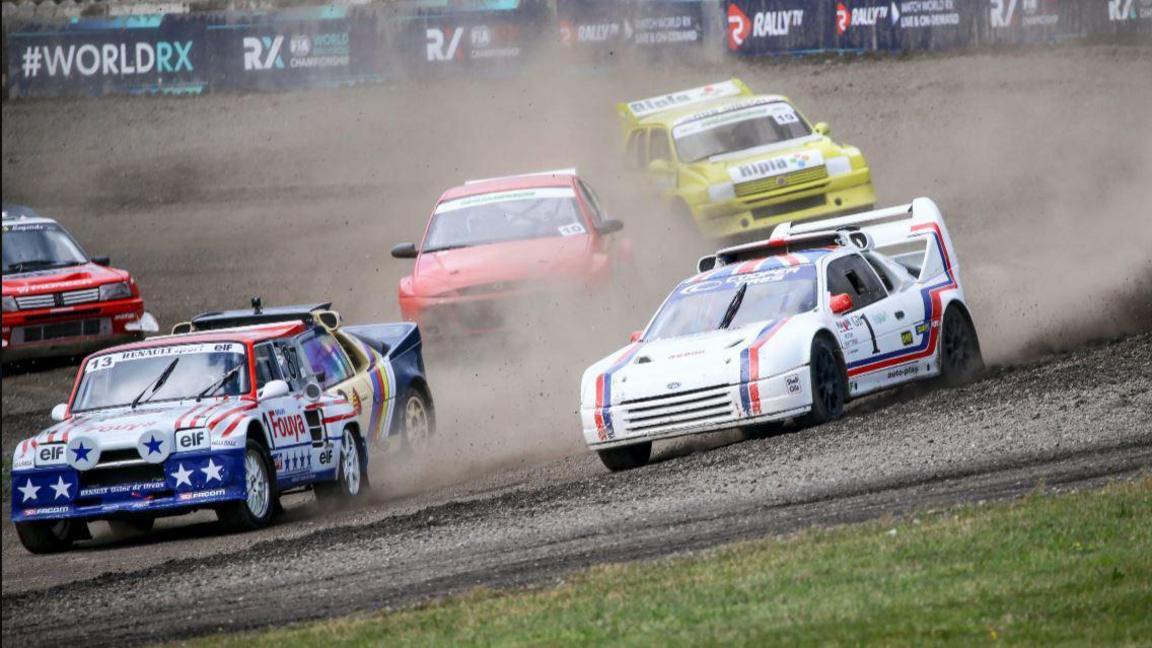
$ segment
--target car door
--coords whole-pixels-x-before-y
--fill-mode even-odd
[[[264,423],[272,446],[271,451],[280,488],[285,488],[310,481],[311,445],[312,441],[305,418],[305,404],[300,396],[307,379],[300,365],[298,352],[291,341],[278,341],[255,345],[254,349],[258,389],[271,380],[280,379],[288,383],[291,389],[286,395],[261,401]]]
[[[826,266],[826,287],[830,295],[846,294],[852,299],[852,306],[850,310],[835,316],[836,333],[839,339],[848,371],[850,395],[858,395],[879,388],[874,377],[869,371],[869,366],[879,362],[885,355],[893,350],[891,342],[891,317],[889,313],[888,294],[882,282],[868,263],[860,255],[853,253],[833,260]]]

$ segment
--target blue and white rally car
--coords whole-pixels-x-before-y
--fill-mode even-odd
[[[311,489],[318,497],[338,501],[359,497],[367,490],[369,450],[395,434],[417,449],[435,432],[432,402],[424,373],[419,332],[413,324],[383,324],[344,328],[327,304],[263,310],[254,299],[254,310],[207,313],[177,327],[180,333],[116,347],[88,356],[79,370],[70,399],[51,411],[57,424],[18,444],[13,456],[11,513],[22,544],[34,554],[65,550],[75,540],[89,538],[87,522],[104,519],[119,527],[148,530],[156,518],[211,507],[226,526],[239,531],[263,527],[279,509],[280,494]]]

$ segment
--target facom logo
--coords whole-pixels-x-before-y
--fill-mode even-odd
[[[426,46],[426,60],[430,62],[439,61],[446,61],[461,58],[463,51],[458,48],[464,31],[463,27],[447,28],[439,28],[433,27],[426,30],[427,41]]]
[[[283,69],[285,65],[280,53],[284,38],[281,34],[273,37],[266,36],[262,37],[247,37],[243,38],[244,58],[243,57],[245,71],[257,71],[273,69]]]

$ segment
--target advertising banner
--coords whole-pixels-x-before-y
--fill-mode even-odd
[[[756,55],[812,52],[827,49],[826,32],[831,13],[824,8],[825,3],[816,3],[803,0],[729,0],[727,7],[727,31],[726,46],[729,52],[741,55]]]
[[[469,11],[453,11],[450,7],[441,12],[423,12],[419,15],[397,17],[401,24],[393,52],[406,69],[406,74],[411,76],[452,74],[466,70],[474,71],[483,70],[496,72],[518,67],[528,56],[529,46],[546,26],[537,23],[538,14],[534,12],[521,13],[514,7],[499,10]]]
[[[623,47],[700,46],[704,41],[703,3],[699,0],[561,0],[557,5],[557,26],[561,44],[577,49],[596,49],[616,51]]]
[[[8,89],[10,96],[37,96],[67,94],[145,93],[158,92],[201,92],[208,83],[203,21],[174,15],[125,17],[108,20],[86,20],[60,25],[25,25],[7,34]]]

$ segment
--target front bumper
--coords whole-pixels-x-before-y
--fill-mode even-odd
[[[245,499],[244,470],[244,449],[183,453],[170,457],[160,464],[143,464],[78,471],[66,465],[12,472],[11,515],[14,522],[75,518],[93,520],[121,517],[128,515],[174,515],[219,503]],[[173,473],[186,477],[186,481],[179,481]]]
[[[2,332],[4,362],[56,356],[79,355],[124,342],[140,339],[145,333],[158,331],[156,319],[144,311],[142,299],[134,298],[64,307],[4,312]]]
[[[697,205],[692,211],[700,233],[710,237],[721,238],[762,231],[766,234],[777,225],[783,222],[825,218],[867,210],[875,205],[875,192],[871,182],[869,169],[865,168],[814,186],[726,201],[722,203]]]
[[[584,438],[589,447],[594,450],[715,431],[746,425],[783,420],[804,414],[811,409],[810,373],[806,365],[754,382],[702,388],[654,397],[634,399],[602,408],[582,407],[581,415]]]

